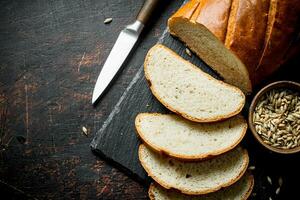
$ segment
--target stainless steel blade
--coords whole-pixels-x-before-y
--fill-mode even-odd
[[[140,21],[135,21],[133,24],[129,25],[124,29],[122,30],[117,39],[99,75],[93,92],[92,103],[94,104],[104,91],[112,80],[119,70],[134,46],[144,26]]]

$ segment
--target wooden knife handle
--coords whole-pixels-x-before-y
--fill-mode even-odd
[[[137,20],[143,23],[144,25],[149,21],[150,17],[154,10],[160,0],[146,0],[137,17]]]

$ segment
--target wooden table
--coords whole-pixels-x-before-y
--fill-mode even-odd
[[[136,50],[127,63],[119,77],[97,107],[91,106],[91,95],[97,76],[119,33],[122,28],[133,21],[144,0],[57,0],[53,1],[45,0],[32,1],[2,0],[0,4],[0,189],[1,199],[6,195],[11,199],[147,199],[147,189],[108,164],[92,153],[89,145],[95,133],[100,127],[142,63],[148,49],[156,42],[166,25],[167,18],[181,5],[182,1],[174,0],[165,1],[152,21],[151,25],[145,30]],[[251,162],[258,160],[255,156],[260,155],[259,165],[271,171],[274,176],[284,175],[285,181],[282,196],[298,194],[298,184],[292,183],[299,180],[299,155],[286,159],[278,158],[274,156],[269,159],[269,154],[254,141],[248,144],[256,144],[252,148],[258,148],[257,152],[251,152]],[[284,79],[299,81],[299,59],[285,67],[275,75],[273,80]],[[266,178],[261,177],[262,182],[256,181],[256,189],[264,188],[267,183]],[[103,20],[110,17],[114,18],[110,24],[104,24]],[[249,134],[244,140],[252,140]],[[84,134],[83,127],[88,130]],[[272,166],[280,164],[277,168]],[[257,177],[261,175],[256,173]]]
[[[23,199],[27,198],[42,199],[146,199],[148,190],[99,158],[91,152],[89,145],[95,132],[101,125],[141,64],[148,49],[155,43],[165,27],[167,19],[180,5],[182,1],[165,1],[160,10],[153,19],[153,23],[144,32],[137,49],[125,67],[121,75],[114,83],[112,88],[95,108],[91,105],[91,95],[97,76],[119,33],[122,28],[133,21],[144,0],[63,0],[15,1],[8,0],[0,2],[0,134],[1,138],[0,163],[0,184],[1,196],[8,195],[13,199]],[[114,19],[110,24],[103,24],[104,19],[110,17]],[[87,128],[87,135],[83,131],[83,127]]]

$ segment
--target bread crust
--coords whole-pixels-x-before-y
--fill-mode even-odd
[[[248,177],[250,184],[250,186],[248,190],[245,195],[244,195],[242,199],[245,200],[247,200],[250,196],[254,187],[254,181],[255,183],[253,175],[249,175],[249,179]]]
[[[253,0],[249,1],[241,0],[233,0],[229,19],[227,33],[225,42],[225,46],[229,49],[233,51],[243,62],[246,66],[250,75],[252,83],[254,82],[255,69],[258,63],[260,58],[263,51],[265,35],[267,24],[269,5],[269,0]]]
[[[227,29],[228,20],[230,12],[231,4],[231,0],[203,0],[197,8],[190,20],[200,24],[202,24],[206,26],[220,41],[224,42],[225,40]]]
[[[253,175],[249,175],[247,179],[249,186],[248,190],[246,192],[242,197],[241,195],[241,200],[247,200],[250,196],[254,186],[254,179]],[[151,200],[158,200],[160,199],[155,199],[155,195],[153,193],[154,188],[156,183],[151,183],[148,190],[148,195],[150,199]]]
[[[197,195],[206,194],[217,191],[225,187],[227,187],[233,184],[239,180],[244,174],[247,170],[247,169],[249,162],[249,158],[248,153],[246,149],[242,149],[243,151],[243,164],[241,172],[235,177],[226,183],[221,184],[217,187],[209,189],[196,191],[194,192],[184,188],[175,188],[164,181],[160,179],[151,173],[151,171],[148,167],[146,163],[144,162],[142,158],[142,154],[143,148],[146,148],[143,143],[139,146],[138,153],[139,159],[141,164],[149,176],[156,182],[163,187],[167,189],[171,189],[173,188],[177,190],[178,190],[184,194],[191,195]]]
[[[146,138],[141,130],[141,129],[138,122],[143,116],[148,115],[160,116],[163,115],[170,115],[170,114],[152,113],[140,113],[136,116],[135,121],[135,125],[136,131],[138,135],[147,146],[158,153],[165,154],[176,159],[188,161],[196,161],[208,159],[219,155],[229,151],[233,149],[241,142],[245,135],[247,130],[247,124],[245,120],[242,116],[235,116],[239,118],[244,122],[245,122],[239,138],[237,141],[226,148],[216,151],[204,154],[200,154],[192,156],[190,156],[174,153],[169,151],[168,149],[161,147],[155,145],[148,140]],[[173,114],[171,114],[171,115],[175,115]]]
[[[177,54],[168,48],[160,44],[157,44],[154,46],[148,51],[144,64],[145,77],[149,84],[150,88],[150,89],[155,97],[167,108],[173,112],[189,120],[196,122],[215,122],[223,120],[231,117],[236,115],[240,113],[245,103],[245,96],[244,94],[241,90],[234,86],[228,84],[222,81],[218,80],[214,78],[186,60],[182,58]],[[226,115],[220,115],[215,117],[209,118],[196,118],[192,116],[189,115],[183,111],[177,110],[173,108],[160,97],[152,86],[152,84],[150,76],[147,69],[149,57],[151,56],[152,51],[153,51],[157,48],[162,48],[174,55],[180,60],[191,65],[195,72],[199,73],[204,76],[206,76],[209,80],[230,88],[232,89],[241,95],[243,99],[241,103],[238,106],[236,110]]]
[[[213,23],[218,21],[213,18],[220,16],[226,16],[225,12],[228,7],[225,0],[222,2],[224,6],[216,0],[214,4],[209,4],[210,0],[191,0],[174,14],[168,21],[170,28],[170,23],[176,23],[180,19],[186,19],[187,23],[201,24],[208,28],[215,36],[225,43],[225,46],[238,56],[246,66],[250,76],[253,87],[260,83],[274,72],[292,56],[300,51],[299,46],[293,44],[293,40],[298,33],[300,25],[300,5],[299,0],[253,0],[249,1],[243,0],[232,0],[230,10],[230,16],[227,24],[225,42],[223,38],[224,28],[224,21],[219,19],[219,23]],[[246,93],[251,93],[251,83],[247,83],[248,87]],[[200,58],[201,56],[194,49],[190,47]],[[171,30],[171,34],[178,37],[175,32]],[[207,16],[204,18],[200,17],[202,14]]]
[[[225,42],[225,38],[228,30],[227,31],[228,20],[230,12],[231,6],[231,0],[206,0],[202,1],[198,0],[191,0],[178,10],[174,15],[169,18],[168,23],[169,30],[172,35],[181,39],[172,29],[172,24],[180,23],[181,20],[183,24],[184,23],[189,23],[194,26],[200,29],[204,28],[211,32],[216,36],[216,39],[223,43]],[[210,63],[193,48],[193,46],[187,44],[187,41],[183,41],[193,52],[201,58],[226,80],[233,82],[238,81],[236,82],[241,83],[237,85],[242,88],[245,93],[248,94],[252,92],[252,86],[249,75],[248,70],[245,65],[240,65],[240,69],[239,69],[242,73],[233,74],[234,79],[233,77],[227,73],[232,74],[230,69],[225,73],[221,72],[224,70],[218,70],[218,66],[212,63]],[[235,57],[239,60],[239,58],[233,53]],[[239,81],[240,77],[244,80]]]
[[[271,4],[270,8],[274,8],[269,10],[268,26],[264,44],[265,44],[263,52],[259,62],[255,70],[255,83],[259,83],[265,78],[270,75],[275,71],[287,60],[286,57],[286,53],[291,49],[289,49],[292,44],[294,38],[297,37],[300,25],[300,2],[297,0],[291,0],[287,1],[279,0],[271,0]],[[292,50],[291,53],[295,53]]]
[[[176,18],[177,17],[183,17],[189,19],[191,18],[193,14],[196,10],[197,8],[200,4],[200,0],[191,0],[188,2],[183,6],[179,9],[180,11],[179,13],[178,11],[172,16]]]
[[[220,41],[224,42],[226,34],[227,26],[230,10],[232,0],[191,0],[178,10],[170,19],[171,20],[177,18],[184,18],[196,23],[202,24],[206,26],[213,34],[215,34]]]

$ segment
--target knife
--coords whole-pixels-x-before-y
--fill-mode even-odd
[[[138,38],[144,27],[149,20],[151,15],[155,8],[158,4],[159,0],[146,0],[137,17],[135,22],[127,26],[122,30],[117,39],[107,59],[104,64],[102,69],[98,77],[93,93],[92,100],[92,104],[96,105],[96,103],[100,98],[115,76],[120,69],[122,65],[133,48]]]

